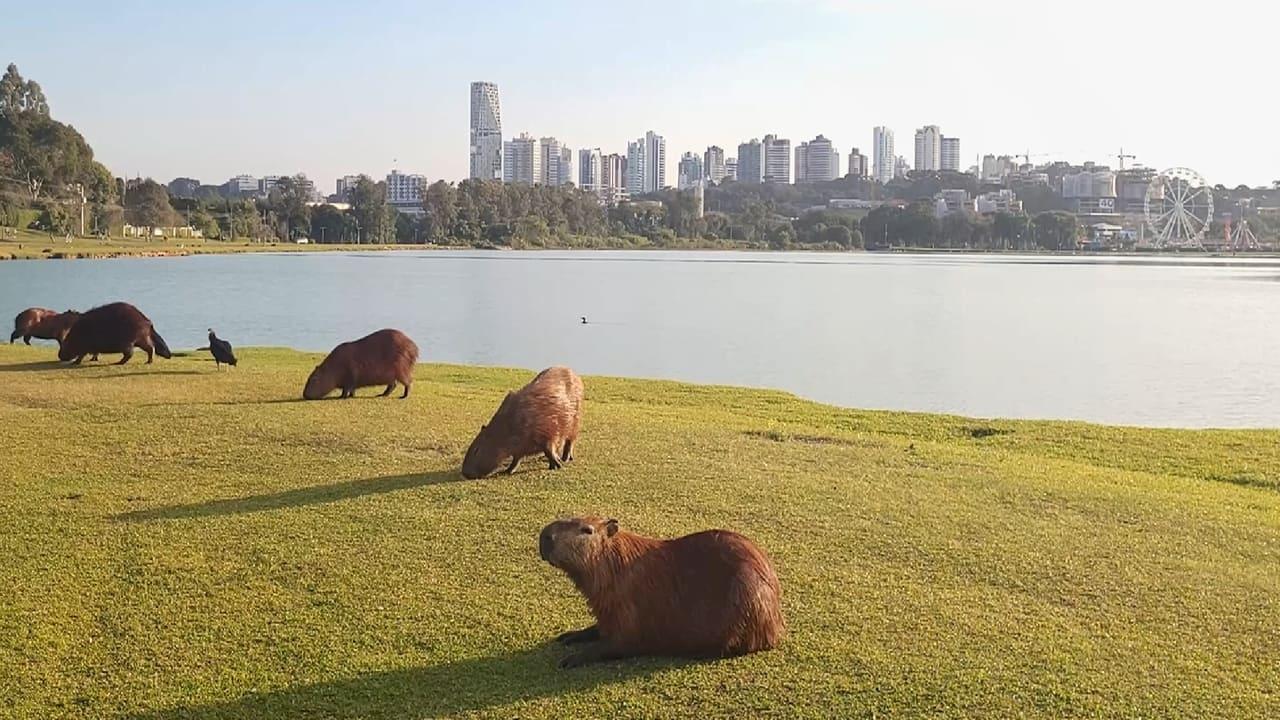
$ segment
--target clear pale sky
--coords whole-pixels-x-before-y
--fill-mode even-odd
[[[1195,168],[1212,183],[1261,185],[1280,179],[1280,140],[1277,133],[1280,4],[1258,0],[1220,0],[1208,3],[1099,0],[957,3],[940,0],[652,0],[642,3],[554,1],[537,2],[115,2],[51,0],[4,12],[0,57],[43,85],[56,118],[76,125],[114,174],[167,180],[183,175],[218,184],[235,174],[308,174],[328,193],[339,174],[365,172],[380,178],[395,164],[403,171],[456,181],[467,173],[469,81],[490,80],[500,84],[504,134],[555,135],[570,147],[625,152],[625,143],[652,129],[666,136],[670,183],[680,154],[718,143],[734,156],[737,143],[772,132],[798,143],[823,132],[845,156],[854,145],[869,155],[873,125],[893,127],[899,153],[911,160],[914,128],[931,123],[960,138],[965,168],[981,153],[1048,153],[1038,158],[1110,163],[1121,146],[1145,166]]]

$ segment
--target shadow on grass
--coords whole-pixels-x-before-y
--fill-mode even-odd
[[[56,369],[66,367],[64,364],[55,360],[41,361],[0,365],[0,372],[23,372],[42,371]]]
[[[188,401],[141,403],[137,407],[166,407],[189,406],[239,406],[301,403],[306,401],[299,397],[297,398],[283,398],[259,400],[200,401],[196,400]],[[207,373],[198,373],[204,375]]]
[[[424,667],[375,672],[327,682],[253,693],[226,702],[142,712],[126,716],[132,720],[217,720],[225,718],[330,718],[340,720],[359,718],[381,718],[389,720],[447,716],[482,711],[516,702],[582,692],[601,685],[648,675],[676,665],[680,661],[640,660],[566,671],[554,667],[562,652],[544,646],[532,650]]]
[[[402,475],[353,480],[342,482],[301,488],[274,493],[133,511],[116,515],[111,519],[129,522],[226,516],[322,504],[449,482],[463,480],[457,469],[416,475]]]
[[[158,377],[176,375],[195,375],[204,374],[194,370],[174,370],[174,371],[162,370],[140,369],[131,371],[116,371],[106,374],[83,378],[84,379],[113,379],[122,377],[139,376],[145,375]]]

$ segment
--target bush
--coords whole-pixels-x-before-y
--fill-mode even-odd
[[[78,222],[78,216],[74,216],[68,207],[60,203],[49,202],[45,204],[33,225],[35,229],[60,234],[70,233],[75,229]]]

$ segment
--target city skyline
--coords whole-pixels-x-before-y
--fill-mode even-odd
[[[242,173],[306,172],[321,188],[354,171],[379,176],[393,164],[437,181],[468,177],[466,87],[482,78],[501,87],[502,133],[508,139],[521,129],[561,139],[569,148],[598,147],[608,153],[625,152],[625,143],[650,127],[663,135],[673,158],[714,145],[728,149],[768,131],[796,143],[823,133],[840,149],[873,147],[870,128],[883,125],[896,132],[900,155],[916,128],[933,123],[963,140],[962,171],[983,156],[1032,154],[1034,161],[1109,162],[1122,145],[1147,167],[1190,166],[1214,183],[1264,185],[1280,177],[1280,142],[1257,142],[1256,115],[1229,112],[1230,98],[1257,96],[1252,72],[1226,73],[1188,63],[1186,84],[1208,88],[1203,100],[1153,112],[1150,97],[1064,94],[1064,79],[1124,85],[1116,65],[1139,49],[1189,44],[1232,49],[1242,69],[1268,64],[1264,31],[1280,10],[1231,0],[1207,19],[1169,12],[1156,17],[1139,7],[1088,0],[1064,18],[1054,37],[1095,37],[1110,44],[1110,52],[1066,44],[1044,49],[1026,29],[1018,7],[1004,1],[964,10],[925,0],[892,5],[834,0],[753,0],[749,3],[655,4],[652,10],[666,18],[657,52],[623,47],[605,63],[575,63],[572,48],[537,43],[538,34],[497,27],[481,43],[482,10],[458,3],[350,5],[319,3],[314,12],[233,2],[179,13],[154,13],[144,7],[102,8],[88,2],[32,9],[11,20],[6,58],[46,89],[55,115],[83,132],[102,161],[118,176],[196,177],[213,184]],[[566,1],[539,8],[510,8],[509,27],[591,26],[602,33],[625,31],[630,20],[622,9]],[[115,47],[109,72],[85,73],[101,60],[93,42],[69,46],[60,38],[119,36],[147,27],[147,41]],[[216,62],[183,62],[182,72],[160,72],[188,50],[191,25],[218,39]],[[734,56],[677,52],[707,26],[738,39]],[[899,45],[885,27],[909,28],[925,46],[907,59],[890,61]],[[961,57],[967,70],[946,84],[931,80],[949,60]],[[831,97],[815,89],[845,84],[852,77],[858,91]],[[797,33],[776,33],[779,16],[797,21]],[[572,91],[546,95],[546,77]],[[766,103],[754,89],[765,85],[776,88]],[[257,20],[242,22],[250,6]],[[291,27],[285,36],[266,28]]]

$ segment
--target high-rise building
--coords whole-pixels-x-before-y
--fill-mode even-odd
[[[634,195],[657,192],[665,186],[665,138],[649,130],[644,137],[628,144],[627,169],[628,176],[627,189],[630,194]]]
[[[256,177],[249,175],[237,175],[229,180],[222,186],[225,194],[230,197],[256,194],[260,183]]]
[[[904,156],[898,155],[894,163],[893,177],[896,179],[906,177],[911,168],[911,167]]]
[[[725,178],[729,180],[736,181],[738,180],[738,160],[734,157],[730,157],[725,159]]]
[[[883,126],[876,126],[873,132],[873,175],[876,180],[882,183],[888,183],[895,178],[895,161],[894,134],[892,130]]]
[[[626,188],[627,168],[627,157],[620,154],[611,154],[601,157],[600,192],[601,201],[611,206],[626,200],[628,196]]]
[[[276,189],[282,176],[278,175],[266,175],[259,180],[258,189],[258,193],[263,196],[269,195],[271,191]]]
[[[705,178],[703,158],[693,152],[686,152],[682,156],[678,166],[678,189],[687,190],[704,184]]]
[[[763,182],[777,184],[789,184],[791,180],[791,168],[792,158],[791,145],[789,139],[779,138],[773,135],[766,135],[761,143],[763,156]]]
[[[602,188],[602,154],[599,148],[581,149],[578,155],[578,187],[583,190],[599,194]]]
[[[960,142],[959,138],[949,137],[941,137],[941,156],[940,169],[946,171],[959,172],[961,163],[960,146]]]
[[[753,138],[750,142],[739,144],[737,158],[735,166],[735,179],[741,182],[757,184],[762,182],[764,177],[764,164],[763,147],[758,139]]]
[[[830,140],[819,134],[815,139],[800,144],[795,151],[796,183],[807,183],[828,182],[838,178],[839,163],[838,155]]]
[[[562,184],[561,179],[561,169],[559,161],[561,157],[561,152],[564,148],[561,142],[552,137],[542,137],[538,142],[538,148],[541,152],[541,173],[534,182],[552,187]]]
[[[726,163],[724,150],[718,146],[709,146],[704,153],[704,167],[705,177],[713,183],[720,183],[726,176]]]
[[[863,179],[867,178],[870,174],[870,170],[867,156],[861,154],[859,148],[853,148],[849,155],[847,175],[854,178]]]
[[[361,175],[344,175],[336,180],[335,187],[335,194],[339,197],[341,201],[346,201],[350,193],[355,187],[359,181]]]
[[[939,127],[935,125],[930,125],[918,129],[915,134],[915,158],[914,169],[918,172],[935,172],[941,170],[941,161],[942,135]]]
[[[503,182],[526,184],[530,185],[543,181],[542,162],[543,154],[538,139],[523,132],[519,137],[504,143],[503,160]]]
[[[393,170],[385,177],[386,197],[386,202],[402,213],[413,215],[423,213],[422,202],[426,184],[424,175],[401,173],[397,170]]]
[[[573,154],[570,148],[562,146],[560,159],[559,163],[560,167],[559,173],[562,185],[572,184],[573,180],[573,163],[572,158]]]
[[[504,179],[503,165],[505,152],[501,131],[501,117],[497,84],[488,82],[472,82],[471,86],[470,109],[470,179]]]

